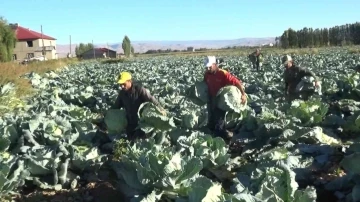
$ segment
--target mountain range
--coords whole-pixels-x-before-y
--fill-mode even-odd
[[[164,50],[168,49],[177,50],[184,50],[188,47],[193,47],[196,49],[201,48],[216,49],[228,47],[239,46],[257,46],[271,43],[275,43],[275,37],[267,37],[265,38],[244,38],[229,40],[200,40],[178,41],[131,41],[132,45],[136,53],[143,53],[149,50],[156,50],[160,49]],[[57,51],[59,58],[65,57],[70,50],[70,44],[57,44]],[[122,46],[122,41],[117,43],[108,43],[109,49],[115,50],[119,53],[123,53]],[[75,46],[78,44],[71,44],[71,50],[74,55],[75,52]],[[107,47],[107,44],[93,44],[97,47]]]

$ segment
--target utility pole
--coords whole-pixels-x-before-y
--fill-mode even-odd
[[[108,41],[107,43],[107,50],[108,54],[107,52],[107,57],[109,57],[109,50]]]
[[[71,35],[69,35],[70,45],[70,57],[72,57],[72,48],[71,45],[72,47],[71,39]]]
[[[93,39],[92,41],[93,48],[93,52],[94,60],[96,58],[95,55],[95,49]]]
[[[45,56],[45,49],[43,36],[43,32],[42,25],[41,26],[41,32],[42,46],[42,55]]]

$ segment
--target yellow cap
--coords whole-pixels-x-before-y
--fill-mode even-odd
[[[128,72],[121,72],[118,78],[118,82],[116,83],[122,84],[129,80],[133,79],[132,78],[131,74]]]

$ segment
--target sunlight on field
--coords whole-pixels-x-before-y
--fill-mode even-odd
[[[175,52],[165,53],[143,54],[136,55],[139,57],[144,57],[165,56],[200,56],[213,55],[220,56],[233,55],[237,55],[242,56],[247,55],[256,50],[256,48],[241,48],[239,49],[221,49],[204,51],[186,52]],[[265,47],[260,50],[265,54],[295,54],[293,55],[300,54],[318,54],[320,50],[321,51],[329,49],[329,47],[315,48],[291,49],[288,49],[274,48]],[[345,47],[331,47],[330,49],[346,49],[351,53],[360,53],[360,46],[347,46]]]
[[[356,170],[357,156],[346,155],[338,149],[356,143],[360,128],[358,122],[360,112],[358,101],[360,97],[358,81],[360,76],[354,69],[360,62],[358,47],[336,47],[332,48],[293,49],[287,50],[263,48],[264,62],[261,70],[255,72],[247,55],[255,49],[220,50],[197,53],[181,53],[157,55],[139,55],[129,58],[86,60],[62,60],[31,64],[27,66],[10,63],[1,64],[2,71],[1,84],[13,82],[18,89],[15,96],[8,95],[0,97],[0,112],[13,117],[8,119],[3,116],[3,137],[0,141],[9,158],[24,162],[24,173],[29,172],[29,176],[18,174],[16,180],[22,182],[4,190],[19,192],[23,201],[48,201],[57,197],[85,199],[84,192],[94,196],[96,183],[87,179],[100,179],[110,183],[97,190],[105,195],[113,194],[114,201],[129,201],[137,195],[124,189],[130,187],[144,192],[141,197],[151,196],[146,190],[159,189],[163,201],[189,201],[188,196],[213,190],[221,200],[212,201],[236,201],[230,189],[239,185],[235,180],[240,175],[246,177],[254,188],[253,192],[245,194],[250,198],[258,197],[263,199],[269,196],[260,191],[275,179],[278,183],[271,187],[266,187],[275,196],[283,200],[282,190],[293,190],[292,202],[305,195],[311,201],[327,201],[327,189],[315,183],[320,179],[326,183],[334,183],[338,178]],[[207,85],[202,82],[204,71],[203,59],[205,55],[223,56],[225,63],[223,67],[241,80],[248,98],[247,104],[242,105],[235,87],[226,85],[216,97],[216,107],[227,112],[225,128],[233,134],[231,140],[213,136],[207,127],[208,113],[206,107]],[[126,111],[122,109],[107,110],[113,105],[119,91],[114,84],[119,71],[131,71],[135,82],[139,82],[157,99],[163,109],[148,103],[137,109],[139,120],[138,128],[147,132],[148,139],[135,141],[133,146],[124,137],[127,126]],[[296,100],[290,105],[288,98],[284,93],[284,67],[280,58],[282,54],[291,54],[298,65],[307,68],[320,77],[321,88],[314,89],[311,78],[304,79],[299,86],[306,92],[315,91],[308,101]],[[173,180],[175,188],[183,186],[190,191],[195,187],[198,192],[184,193],[162,181],[165,175],[182,181]],[[66,71],[56,72],[57,76],[50,76],[44,72],[58,69],[72,63]],[[25,195],[22,191],[26,187],[25,181],[34,184]],[[18,77],[32,71],[40,75],[29,75],[27,79]],[[109,179],[120,185],[118,189],[112,187]],[[2,181],[14,183],[11,175]],[[349,185],[345,193],[350,193],[355,185]],[[59,160],[57,164],[49,163],[48,158]],[[17,165],[6,162],[11,170]],[[32,95],[31,100],[19,96]],[[128,182],[121,176],[130,176]],[[259,176],[263,183],[258,183]],[[354,147],[355,153],[360,152]],[[77,182],[85,183],[78,186]]]
[[[75,59],[61,59],[57,60],[52,60],[41,62],[37,62],[31,63],[27,65],[23,65],[14,62],[0,63],[0,86],[10,82],[14,83],[17,89],[17,96],[21,97],[22,96],[27,95],[32,92],[32,87],[28,80],[19,77],[29,72],[33,72],[41,74],[51,70],[56,70],[69,64],[75,63],[79,60]]]

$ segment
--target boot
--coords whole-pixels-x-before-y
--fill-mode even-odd
[[[234,156],[238,156],[242,154],[244,146],[244,144],[240,142],[236,141],[232,142],[230,142],[229,145],[229,150],[233,157]]]

